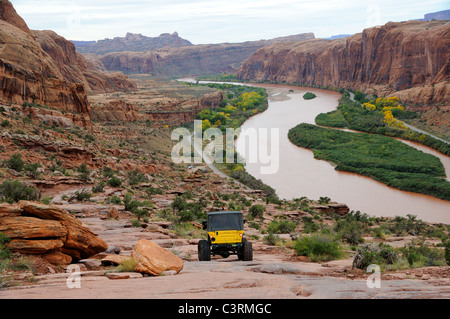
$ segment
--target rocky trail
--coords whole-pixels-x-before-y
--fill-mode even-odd
[[[372,274],[357,270],[352,270],[352,259],[348,259],[319,263],[308,262],[301,258],[287,255],[279,248],[266,245],[259,241],[254,241],[254,261],[239,261],[235,255],[225,259],[216,256],[209,262],[199,262],[197,258],[197,239],[180,239],[167,230],[167,223],[150,222],[146,228],[130,227],[128,219],[122,215],[120,219],[106,219],[103,214],[86,214],[80,219],[84,225],[94,232],[109,245],[108,253],[102,253],[81,261],[77,264],[80,268],[79,286],[74,287],[74,273],[68,272],[32,276],[26,273],[17,274],[17,280],[22,283],[0,291],[0,299],[228,299],[294,299],[298,298],[327,299],[342,299],[353,298],[357,299],[386,298],[404,299],[419,298],[450,298],[450,267],[431,267],[402,271],[381,275],[381,288],[369,288],[367,279]],[[124,258],[129,257],[136,242],[143,238],[149,239],[183,259],[183,269],[177,274],[169,270],[158,276],[148,276],[135,272],[114,272],[114,266],[108,266],[107,259],[112,265]]]

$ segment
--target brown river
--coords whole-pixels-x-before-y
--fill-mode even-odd
[[[333,164],[326,161],[314,159],[312,151],[298,147],[290,142],[287,136],[289,129],[301,123],[315,124],[315,118],[318,114],[331,111],[336,109],[341,95],[330,91],[281,85],[263,85],[251,84],[266,88],[269,96],[269,108],[264,112],[256,115],[246,121],[241,128],[244,132],[248,128],[261,129],[268,129],[268,140],[270,140],[270,128],[279,128],[279,162],[278,169],[270,174],[262,174],[261,166],[267,166],[267,164],[248,160],[248,156],[244,156],[247,172],[275,189],[279,197],[283,199],[290,199],[305,196],[310,199],[318,199],[322,197],[329,197],[333,201],[347,204],[351,210],[364,212],[372,216],[383,216],[387,217],[404,216],[411,214],[425,221],[450,224],[450,202],[434,198],[430,196],[397,190],[387,186],[370,178],[351,173],[335,171]],[[450,158],[432,149],[416,143],[403,141],[409,145],[423,151],[439,157],[445,168],[448,180],[450,176]],[[237,151],[241,154],[247,154],[242,142],[243,138],[241,133],[237,140]],[[314,92],[317,97],[311,100],[304,100],[302,95],[308,91]]]

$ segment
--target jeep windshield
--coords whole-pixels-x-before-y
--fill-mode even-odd
[[[208,231],[234,230],[244,230],[243,220],[241,212],[213,212],[208,214],[207,232]]]

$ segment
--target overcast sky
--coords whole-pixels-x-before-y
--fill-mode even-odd
[[[154,37],[162,33],[170,33],[177,31],[179,35],[195,44],[230,42],[265,39],[313,31],[317,38],[340,34],[352,34],[360,32],[367,27],[384,24],[389,21],[400,21],[423,18],[423,14],[450,9],[450,0],[417,1],[413,0],[382,1],[362,0],[357,1],[341,0],[327,0],[315,1],[293,0],[134,0],[127,1],[118,0],[10,0],[31,29],[40,30],[52,30],[70,40],[96,40],[124,36],[128,31]]]

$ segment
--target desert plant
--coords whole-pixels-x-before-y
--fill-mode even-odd
[[[21,200],[37,200],[40,198],[40,194],[39,190],[33,187],[27,185],[18,180],[5,180],[0,186],[0,202],[6,202],[11,203],[18,202]]]
[[[127,258],[122,261],[116,269],[116,271],[121,272],[134,272],[134,269],[138,262],[136,259],[132,258]]]
[[[294,230],[296,226],[295,222],[293,222],[286,220],[274,220],[269,223],[267,229],[269,233],[275,234],[279,234],[290,233]]]
[[[100,183],[93,186],[92,188],[92,192],[95,193],[99,193],[104,192],[105,183],[102,180]]]
[[[279,237],[281,236],[271,233],[263,237],[263,243],[267,245],[271,245],[274,246],[278,245],[284,241]]]
[[[261,219],[263,218],[263,214],[265,211],[265,206],[258,204],[254,204],[256,205],[251,206],[249,210],[249,214],[254,218],[258,218],[257,217]]]
[[[125,211],[129,211],[132,212],[139,207],[140,203],[139,201],[133,199],[132,193],[128,192],[127,192],[124,196],[123,202],[125,207],[124,206]]]
[[[294,242],[294,249],[297,255],[310,257],[312,261],[327,261],[341,258],[343,254],[342,248],[338,241],[328,235],[324,234],[315,234],[311,236],[303,236],[298,239]]]
[[[353,261],[353,268],[356,268],[365,270],[369,265],[374,264],[381,265],[392,264],[398,259],[398,254],[394,251],[393,247],[386,244],[380,243],[379,245],[369,244],[359,247]]]
[[[447,265],[449,265],[450,267],[450,238],[446,237],[448,238],[442,239],[442,242],[445,248],[444,249],[444,257],[446,261]]]
[[[122,182],[118,177],[114,176],[110,178],[107,183],[108,183],[109,186],[114,187],[120,187],[122,184]]]
[[[10,168],[17,171],[17,172],[21,172],[23,169],[25,164],[23,162],[21,154],[17,153],[15,153],[6,161],[6,165]]]

